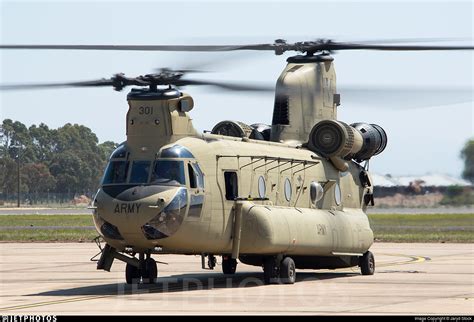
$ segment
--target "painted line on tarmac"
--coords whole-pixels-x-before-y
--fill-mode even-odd
[[[410,260],[404,261],[400,261],[383,263],[376,265],[379,267],[393,266],[410,264],[419,263],[427,261],[431,261],[431,257],[420,256],[410,255],[400,254],[396,254],[380,253],[380,255],[396,257],[400,257],[407,258]]]

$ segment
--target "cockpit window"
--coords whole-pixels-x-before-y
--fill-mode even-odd
[[[130,178],[130,183],[147,183],[148,181],[149,174],[151,162],[149,161],[134,161],[132,165],[132,168]]]
[[[103,184],[112,184],[125,183],[127,176],[128,171],[129,163],[128,161],[111,161],[108,165],[105,172],[103,180]]]
[[[194,157],[190,151],[184,147],[180,145],[174,145],[174,146],[164,149],[159,153],[158,157],[161,158],[194,158]]]
[[[124,158],[126,157],[127,149],[125,144],[121,144],[113,151],[110,158],[112,159],[119,158]]]
[[[165,160],[156,160],[154,166],[150,184],[173,185],[185,185],[185,178],[184,165],[183,161]]]

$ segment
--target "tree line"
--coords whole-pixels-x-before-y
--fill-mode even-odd
[[[68,123],[57,129],[50,129],[46,124],[42,123],[28,127],[21,122],[5,119],[2,123],[0,129],[0,195],[9,196],[17,194],[17,177],[18,163],[20,167],[20,192],[28,194],[51,193],[85,194],[90,195],[96,191],[109,155],[118,144],[111,141],[107,141],[99,144],[97,136],[86,126]]]

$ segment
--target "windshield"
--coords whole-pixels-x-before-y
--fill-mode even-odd
[[[121,158],[125,158],[127,153],[127,148],[125,144],[123,143],[117,147],[112,153],[110,158],[112,159]]]
[[[127,176],[128,171],[129,163],[128,161],[111,161],[108,165],[105,172],[103,180],[103,184],[108,184],[125,183]]]
[[[176,185],[185,185],[185,177],[184,166],[183,161],[163,160],[157,160],[154,165],[150,184]]]
[[[134,161],[132,165],[132,168],[129,182],[132,183],[147,183],[148,181],[149,173],[151,162],[149,161]]]

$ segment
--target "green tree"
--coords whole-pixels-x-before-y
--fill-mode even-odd
[[[465,166],[464,164],[464,169],[462,175],[462,177],[474,183],[474,139],[469,139],[471,140],[467,141],[462,151],[461,152],[461,156],[464,160]]]
[[[31,162],[35,162],[36,161],[34,144],[27,127],[22,123],[17,121],[13,122],[13,121],[9,119],[5,119],[2,124],[2,146],[3,152],[9,155],[12,159],[16,159],[18,152],[20,152],[21,163]],[[19,146],[21,148],[16,148]]]
[[[33,193],[38,193],[55,190],[54,189],[56,185],[56,179],[52,175],[46,165],[42,163],[29,163],[22,167],[22,179],[28,188],[28,192]]]
[[[50,167],[50,172],[55,178],[57,182],[57,192],[70,192],[81,191],[85,188],[79,184],[83,175],[84,166],[82,160],[77,156],[71,152],[62,152],[64,153],[57,154],[52,161]]]
[[[51,164],[50,170],[57,180],[58,188],[66,187],[61,182],[65,183],[65,178],[74,177],[73,181],[76,187],[76,192],[92,192],[97,188],[103,169],[105,160],[102,149],[99,147],[97,136],[88,128],[84,126],[76,124],[73,125],[69,123],[56,130],[53,130],[54,144],[54,150],[56,161]],[[71,187],[67,190],[73,191]],[[66,167],[61,169],[62,165]],[[68,188],[71,185],[67,184]]]
[[[29,128],[29,134],[32,140],[36,160],[41,162],[50,161],[51,159],[54,147],[53,133],[46,124],[42,123],[38,126],[32,124]]]
[[[46,124],[32,125],[28,128],[20,122],[5,118],[0,125],[0,192],[11,194],[17,193],[17,155],[20,154],[22,192],[39,193],[49,191],[62,193],[66,192],[75,193],[91,193],[96,189],[108,158],[117,144],[109,141],[99,144],[97,136],[88,128],[82,125],[68,123],[57,129],[50,129]]]
[[[112,141],[106,141],[100,144],[99,143],[99,148],[102,152],[102,154],[103,160],[107,161],[111,154],[117,147],[118,146],[117,143],[116,143]]]
[[[17,162],[8,156],[0,158],[0,189],[3,193],[7,195],[15,193],[17,189]]]

